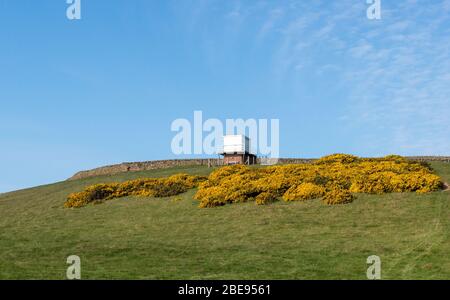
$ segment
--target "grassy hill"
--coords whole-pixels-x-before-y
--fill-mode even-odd
[[[78,209],[64,209],[63,205],[69,193],[82,190],[86,185],[103,182],[124,181],[132,178],[165,176],[181,172],[207,175],[212,169],[196,166],[128,173],[63,182],[0,195],[0,279],[64,279],[67,267],[66,258],[70,255],[80,255],[83,279],[366,279],[367,256],[378,255],[382,259],[382,279],[450,279],[450,193],[442,191],[423,195],[413,193],[377,195],[361,195],[352,204],[326,207],[318,200],[301,203],[288,203],[280,202],[266,206],[257,206],[253,203],[238,204],[209,209],[200,209],[192,198],[194,190],[175,198],[122,198]],[[450,182],[450,163],[433,162],[432,166],[446,182]]]

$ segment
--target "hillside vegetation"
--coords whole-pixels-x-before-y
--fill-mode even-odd
[[[286,202],[281,201],[262,207],[249,202],[204,209],[198,207],[199,201],[193,199],[196,188],[176,196],[158,198],[133,196],[110,200],[98,205],[90,205],[77,209],[63,208],[69,194],[82,191],[92,184],[119,182],[146,177],[153,178],[182,173],[207,176],[212,170],[202,166],[195,166],[127,173],[68,181],[0,195],[0,279],[64,279],[67,267],[66,260],[69,255],[81,256],[82,279],[366,279],[367,256],[378,255],[382,259],[382,279],[450,279],[450,227],[449,192],[439,191],[424,194],[412,193],[393,193],[378,195],[358,194],[358,199],[349,205],[325,206],[318,200]],[[450,163],[433,162],[432,167],[444,181],[450,182]]]
[[[281,165],[260,168],[241,165],[234,165],[221,167],[206,176],[191,175],[181,173],[162,178],[144,178],[129,180],[125,182],[105,183],[87,186],[83,191],[70,194],[64,206],[69,208],[82,207],[92,203],[100,203],[107,200],[129,196],[166,197],[179,195],[190,189],[198,187],[198,191],[193,198],[201,201],[198,207],[209,208],[232,203],[239,203],[253,201],[260,205],[270,204],[281,198],[286,201],[304,201],[313,199],[322,198],[323,202],[330,205],[352,203],[357,193],[379,194],[397,192],[397,193],[408,192],[426,193],[442,189],[444,184],[427,163],[411,161],[402,157],[393,155],[380,158],[361,158],[346,154],[333,154],[321,158],[312,163]]]

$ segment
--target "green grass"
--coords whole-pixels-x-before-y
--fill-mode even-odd
[[[169,198],[122,198],[78,209],[64,209],[63,204],[67,195],[93,183],[125,180],[140,177],[165,176],[175,173],[207,174],[212,170],[204,167],[186,167],[172,169],[130,173],[65,182],[0,195],[0,279],[64,279],[67,267],[66,258],[73,254],[81,257],[82,279],[366,279],[367,256],[378,255],[382,259],[382,279],[450,279],[450,192],[438,192],[422,195],[413,194],[360,195],[353,204],[327,207],[318,200],[301,203],[288,203],[280,202],[266,206],[257,206],[251,203],[229,205],[211,209],[199,209],[193,199],[194,189],[182,195],[179,201]],[[450,164],[433,162],[433,166],[446,182],[450,182]]]

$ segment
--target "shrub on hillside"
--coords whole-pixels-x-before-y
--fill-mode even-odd
[[[255,199],[255,203],[258,205],[266,205],[274,202],[278,200],[278,198],[276,194],[275,193],[267,192],[261,192]]]
[[[281,197],[285,201],[305,200],[319,198],[323,198],[323,202],[327,204],[342,204],[352,202],[357,193],[379,194],[397,192],[410,192],[425,193],[439,190],[443,185],[439,177],[426,165],[405,159],[399,156],[389,156],[382,158],[359,158],[355,156],[342,154],[337,154],[324,157],[312,164],[281,165],[262,168],[251,168],[241,165],[228,166],[220,168],[214,171],[207,177],[179,174],[164,178],[152,178],[132,180],[121,183],[99,184],[88,187],[83,191],[69,195],[65,207],[81,207],[93,202],[129,196],[167,197],[181,194],[194,187],[199,187],[194,198],[200,201],[199,206],[203,208],[215,207],[238,202],[254,201],[259,205],[271,203]]]
[[[96,201],[100,201],[129,196],[162,197],[174,196],[185,192],[190,189],[195,187],[207,178],[200,176],[195,176],[184,174],[178,174],[165,178],[152,178],[131,180],[121,183],[98,184],[86,187],[83,191],[77,193],[73,193],[69,195],[67,200],[64,205],[66,207],[81,207]]]
[[[356,156],[347,154],[335,154],[331,155],[325,156],[315,161],[315,164],[323,164],[338,163],[342,163],[344,164],[357,162],[360,159]]]
[[[325,194],[326,190],[323,186],[320,186],[312,183],[306,182],[300,184],[296,186],[295,185],[290,188],[286,192],[283,196],[283,200],[288,201],[303,200],[307,200],[319,198],[323,196]]]
[[[353,201],[355,197],[350,191],[338,188],[337,188],[327,192],[323,198],[323,202],[328,205],[346,204],[349,203],[353,202]]]
[[[413,161],[409,161],[399,156],[389,156],[382,158],[359,158],[355,156],[342,154],[337,154],[324,157],[311,164],[283,165],[255,169],[240,165],[223,167],[211,173],[207,180],[201,183],[195,196],[200,202],[200,207],[213,207],[238,202],[255,201],[259,204],[266,204],[279,197],[287,201],[315,199],[323,197],[324,204],[337,204],[350,203],[355,198],[354,194],[359,193],[378,194],[396,192],[414,192],[423,193],[439,190],[442,186],[442,181],[427,166]]]

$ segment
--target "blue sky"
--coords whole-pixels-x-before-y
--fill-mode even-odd
[[[106,1],[82,0],[82,20],[69,21],[66,17],[66,0],[0,0],[0,192],[63,180],[80,170],[121,162],[173,158],[170,143],[175,133],[170,130],[170,123],[177,118],[192,119],[194,110],[203,110],[203,118],[276,118],[280,120],[280,157],[316,157],[331,153],[342,152],[365,156],[376,156],[394,153],[404,155],[450,155],[450,0],[382,0],[382,20],[366,19],[366,0],[314,1],[260,1],[242,0]]]

